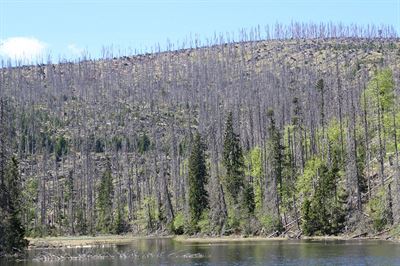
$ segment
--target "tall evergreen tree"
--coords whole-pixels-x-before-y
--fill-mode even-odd
[[[7,169],[5,178],[8,194],[8,211],[6,234],[6,247],[9,252],[20,251],[28,245],[28,241],[24,238],[25,234],[25,229],[22,223],[21,210],[22,212],[22,206],[21,202],[22,190],[21,180],[18,169],[18,162],[16,158],[12,157],[9,161]]]
[[[302,207],[303,221],[302,227],[305,235],[324,235],[337,234],[342,230],[344,223],[344,202],[346,195],[342,193],[338,193],[338,197],[335,196],[337,189],[337,183],[339,179],[339,172],[340,170],[338,166],[337,160],[334,160],[330,169],[325,161],[321,161],[315,170],[317,177],[315,188],[315,191],[311,198],[306,198],[303,203]]]
[[[203,211],[208,207],[208,194],[204,186],[208,183],[207,175],[207,171],[205,153],[205,146],[201,139],[201,135],[197,133],[194,139],[194,143],[189,159],[189,199],[190,217],[192,225],[196,226],[201,216]]]
[[[123,216],[123,209],[121,206],[121,204],[118,204],[116,211],[114,225],[114,233],[116,234],[120,234],[124,233],[125,229],[125,226]]]
[[[25,238],[25,229],[22,223],[22,206],[21,202],[22,190],[22,183],[18,168],[18,160],[13,156],[9,156],[10,153],[7,147],[10,146],[10,127],[12,131],[12,126],[7,122],[10,113],[6,109],[6,101],[0,98],[0,255],[5,253],[10,254],[22,251],[28,245],[28,241]]]
[[[275,201],[275,209],[277,217],[280,222],[280,203],[282,195],[281,190],[282,192],[282,185],[283,165],[284,161],[283,150],[284,147],[281,143],[281,134],[276,126],[273,110],[269,110],[267,114],[269,118],[269,149],[271,161],[272,179],[274,191]]]
[[[106,169],[101,178],[98,196],[98,218],[97,229],[103,233],[111,233],[113,230],[113,225],[112,220],[113,216],[112,211],[113,211],[112,207],[114,191],[113,183],[113,179],[111,171],[111,164],[109,160],[107,163]]]
[[[7,206],[7,192],[5,178],[6,153],[6,136],[7,138],[6,130],[5,113],[4,109],[5,105],[4,99],[0,98],[0,253],[5,252],[4,247],[5,249],[5,241],[6,241],[5,237],[6,225],[5,223]]]
[[[244,160],[242,150],[240,143],[239,135],[235,133],[233,127],[232,112],[230,112],[226,122],[226,126],[224,138],[223,163],[225,167],[226,171],[225,183],[226,189],[229,195],[235,204],[238,202],[238,197],[244,185]]]
[[[244,162],[244,158],[240,142],[239,134],[234,133],[232,113],[229,113],[226,124],[223,155],[223,164],[226,170],[226,175],[224,181],[230,203],[228,210],[228,224],[235,230],[239,229],[239,226],[247,232],[248,224],[241,224],[244,220],[248,220],[253,213],[255,208],[254,197],[254,192],[250,182],[245,181]]]

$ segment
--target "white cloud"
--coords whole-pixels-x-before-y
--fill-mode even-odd
[[[72,43],[67,46],[68,50],[75,56],[80,56],[86,51],[82,48],[77,46],[76,44]]]
[[[32,60],[36,59],[41,56],[43,56],[46,50],[46,44],[33,37],[12,37],[7,39],[0,41],[0,56],[5,57],[12,59],[23,60]]]

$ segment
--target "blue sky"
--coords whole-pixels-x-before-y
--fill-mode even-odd
[[[236,32],[241,28],[247,28],[257,26],[272,25],[277,22],[288,23],[292,21],[307,22],[336,22],[364,24],[372,23],[393,25],[400,34],[400,0],[287,0],[276,1],[249,0],[245,1],[207,0],[106,0],[0,0],[0,59],[10,57],[18,58],[51,53],[54,59],[61,58],[73,59],[79,57],[84,49],[94,58],[100,56],[102,47],[113,46],[115,52],[129,53],[135,50],[148,50],[158,42],[164,48],[168,38],[173,43],[181,41],[190,35],[198,35],[203,40],[215,33]]]

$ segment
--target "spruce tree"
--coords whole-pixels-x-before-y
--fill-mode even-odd
[[[120,204],[118,204],[116,212],[116,215],[114,223],[114,233],[119,235],[120,234],[124,233],[125,229],[125,226],[123,216],[123,210]]]
[[[201,139],[201,135],[197,133],[194,139],[194,143],[189,159],[189,199],[190,217],[192,226],[196,228],[198,221],[199,221],[203,211],[208,207],[208,194],[205,187],[208,181],[207,176],[207,172],[205,152],[205,146]]]
[[[275,205],[277,220],[279,221],[276,226],[278,231],[282,230],[282,226],[280,218],[280,204],[282,196],[282,180],[284,160],[283,149],[284,148],[281,142],[281,134],[276,126],[273,110],[268,110],[267,116],[269,117],[269,139],[268,143],[271,160],[272,180],[274,189]]]
[[[316,171],[317,177],[317,181],[314,194],[310,199],[306,199],[303,203],[302,211],[303,215],[303,231],[305,235],[325,235],[338,234],[342,230],[344,223],[344,210],[343,206],[344,204],[341,193],[337,199],[335,195],[337,188],[337,181],[339,178],[339,173],[340,169],[335,159],[330,167],[328,167],[326,162],[322,162]]]
[[[9,119],[10,112],[7,107],[7,102],[0,98],[0,255],[5,254],[19,253],[28,245],[28,241],[24,238],[25,234],[25,229],[22,223],[22,219],[21,215],[22,207],[21,201],[22,195],[22,183],[18,168],[18,161],[14,156],[10,156],[11,152],[9,150],[11,141],[10,137],[14,130],[8,119]]]
[[[3,232],[2,239],[5,243],[0,243],[0,251],[4,251],[7,253],[11,253],[20,252],[28,246],[28,241],[24,238],[25,234],[25,229],[22,223],[22,219],[21,215],[22,207],[21,201],[22,189],[21,180],[18,169],[18,162],[16,158],[12,157],[9,161],[6,168],[4,180],[5,184],[5,193],[6,207],[2,211],[5,219],[2,221],[3,225]]]
[[[226,124],[226,128],[224,138],[223,163],[225,167],[226,171],[225,183],[226,189],[229,195],[235,204],[238,203],[238,197],[244,186],[244,159],[240,142],[239,136],[234,131],[233,126],[233,122],[232,113],[230,112],[227,119]]]
[[[108,160],[106,169],[101,178],[98,197],[98,219],[97,228],[100,232],[105,233],[111,233],[113,228],[112,219],[113,215],[112,214],[112,200],[114,192],[113,184],[113,180],[111,170],[111,164]]]
[[[5,179],[6,158],[7,148],[7,142],[6,144],[7,135],[6,133],[7,125],[5,117],[5,101],[0,97],[0,255],[4,252],[6,239],[5,238],[6,224],[5,224],[7,209],[7,191]]]
[[[254,188],[251,182],[246,182],[244,186],[243,195],[243,203],[246,210],[247,210],[248,214],[253,214],[255,210],[255,199]]]
[[[224,138],[223,163],[226,173],[224,180],[225,188],[227,192],[229,201],[228,216],[228,223],[231,229],[237,230],[241,227],[247,232],[249,228],[247,223],[240,225],[245,220],[249,220],[254,211],[255,206],[254,199],[254,189],[251,184],[245,180],[244,163],[244,158],[240,142],[239,134],[234,133],[232,113],[229,113],[226,124],[226,128]]]

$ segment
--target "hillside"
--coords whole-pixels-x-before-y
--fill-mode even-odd
[[[0,69],[1,127],[1,153],[8,159],[13,153],[18,160],[24,198],[22,216],[29,236],[113,233],[159,234],[176,233],[281,235],[374,234],[389,230],[395,235],[400,219],[398,148],[398,131],[400,127],[399,92],[400,82],[400,40],[395,38],[355,38],[344,38],[268,40],[236,43],[127,57],[19,67],[4,67]],[[208,182],[204,182],[207,205],[194,220],[190,178],[193,169],[191,155],[195,149],[197,131],[205,145],[205,162]],[[229,135],[235,148],[235,135],[238,136],[237,163],[232,158],[232,169],[227,167],[228,145],[226,140]],[[240,179],[232,191],[230,177]],[[229,116],[232,120],[233,133],[228,131]]]

